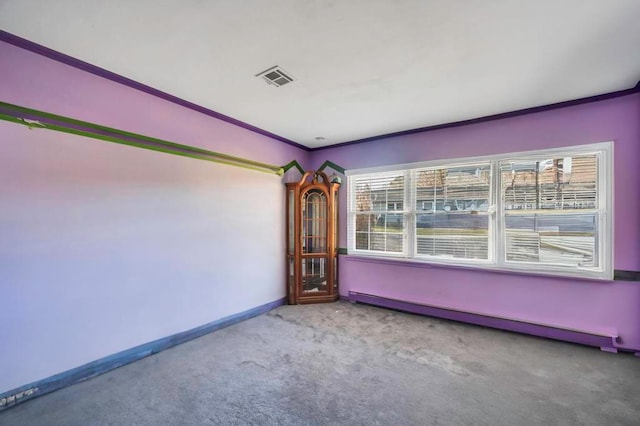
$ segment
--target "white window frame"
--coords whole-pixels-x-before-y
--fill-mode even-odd
[[[385,200],[385,214],[402,215],[404,225],[402,234],[403,248],[401,252],[384,251],[378,250],[365,250],[363,249],[357,250],[358,255],[362,255],[370,257],[381,258],[391,258],[396,259],[403,258],[405,259],[409,257],[408,243],[409,237],[407,233],[408,229],[407,225],[407,219],[409,215],[408,208],[411,204],[409,200],[410,195],[409,186],[407,182],[408,174],[401,169],[399,174],[397,169],[390,169],[391,173],[375,172],[386,176],[380,176],[383,178],[387,177],[391,178],[400,174],[404,175],[404,210],[397,210],[387,211],[387,201]],[[355,241],[355,231],[356,213],[349,213],[348,228],[355,230],[347,237],[354,240],[348,243],[348,246],[354,247]],[[352,210],[351,205],[356,202],[355,193],[355,186],[350,184],[349,196],[348,206],[350,211]],[[359,212],[359,214],[371,214],[376,213],[375,209],[364,212]]]
[[[459,168],[477,165],[483,163],[490,166],[491,182],[489,190],[489,210],[488,214],[489,218],[488,237],[488,259],[482,259],[462,258],[450,259],[434,256],[418,254],[417,241],[417,223],[415,220],[417,213],[417,205],[412,206],[412,213],[416,227],[408,231],[409,235],[416,235],[416,239],[412,241],[412,258],[419,261],[425,261],[431,263],[470,265],[490,265],[494,263],[493,246],[494,245],[492,235],[494,225],[491,219],[493,215],[493,209],[496,193],[493,186],[493,177],[495,172],[493,162],[485,159],[479,161],[475,158],[459,160],[454,160],[447,164],[438,164],[434,166],[411,167],[410,174],[412,183],[416,178],[417,172],[430,169],[438,170],[444,168]],[[412,197],[416,194],[412,187],[409,191]]]
[[[457,266],[503,271],[523,272],[529,274],[551,275],[601,280],[613,280],[613,187],[613,142],[600,143],[504,154],[456,159],[447,159],[370,168],[347,170],[348,218],[347,222],[348,242],[348,254],[352,256],[363,256],[382,259],[392,259],[429,264]],[[598,155],[597,170],[597,184],[598,238],[597,245],[598,267],[578,267],[570,265],[558,265],[534,263],[512,262],[506,260],[505,251],[506,243],[505,214],[501,199],[501,174],[499,170],[499,163],[506,160],[531,161],[553,157],[566,157],[593,154]],[[416,219],[417,207],[412,183],[417,169],[462,167],[479,163],[491,163],[491,182],[489,215],[488,260],[468,259],[454,259],[417,255],[416,240]],[[355,249],[355,187],[351,183],[353,179],[366,175],[392,172],[405,172],[405,203],[403,212],[405,227],[403,231],[404,241],[402,253],[393,253]]]

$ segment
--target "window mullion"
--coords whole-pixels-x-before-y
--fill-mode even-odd
[[[500,165],[500,161],[492,161],[492,204],[495,209],[492,216],[492,220],[493,228],[491,237],[494,246],[493,255],[494,256],[493,261],[497,266],[503,266],[505,262],[505,246],[506,242],[505,229],[504,208],[502,194],[502,175]]]
[[[358,212],[356,206],[357,191],[356,188],[357,178],[350,176],[347,177],[348,190],[347,194],[348,196],[347,205],[350,210],[348,212],[347,233],[348,243],[347,247],[348,253],[354,252],[357,246],[357,231],[356,220]]]
[[[405,211],[404,215],[405,221],[404,231],[405,251],[404,255],[411,258],[415,257],[415,212],[416,208],[415,203],[416,203],[415,194],[415,170],[407,170],[405,173]]]

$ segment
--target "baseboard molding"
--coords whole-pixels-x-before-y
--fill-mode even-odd
[[[236,314],[228,316],[204,325],[131,348],[55,375],[5,392],[0,393],[0,411],[13,407],[20,403],[91,378],[104,373],[183,343],[264,313],[285,304],[286,299],[282,298]]]
[[[620,348],[618,334],[616,330],[596,331],[578,330],[546,324],[542,324],[507,318],[458,310],[442,307],[421,304],[350,291],[349,296],[350,301],[388,308],[416,314],[425,315],[511,331],[552,339],[598,347],[603,351],[615,352]]]

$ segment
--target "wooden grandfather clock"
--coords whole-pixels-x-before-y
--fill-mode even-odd
[[[325,173],[310,171],[304,174],[298,183],[286,183],[287,213],[287,291],[289,304],[322,303],[335,301],[339,298],[337,275],[337,192],[340,186],[340,178],[335,176],[330,179]]]

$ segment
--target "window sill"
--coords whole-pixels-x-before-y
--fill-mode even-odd
[[[535,271],[513,268],[501,268],[493,265],[485,264],[480,264],[476,265],[470,264],[465,265],[440,262],[425,261],[416,259],[398,258],[387,258],[357,254],[341,256],[343,260],[350,262],[360,262],[382,264],[430,269],[432,268],[441,269],[451,269],[506,274],[513,275],[554,278],[555,279],[575,280],[606,283],[614,281],[613,279],[591,276],[585,276],[578,273],[568,273],[564,271]]]

